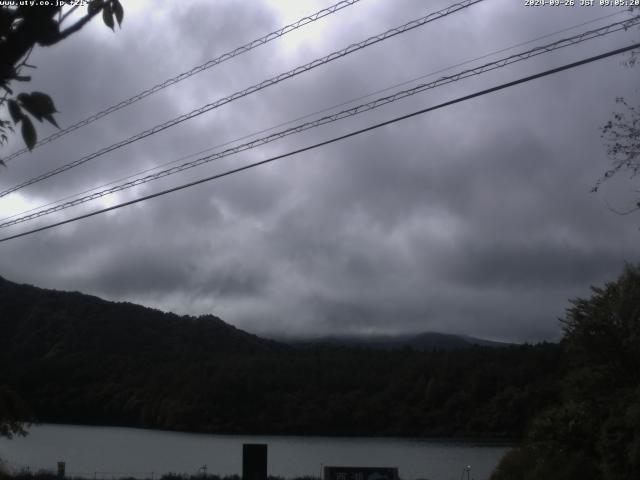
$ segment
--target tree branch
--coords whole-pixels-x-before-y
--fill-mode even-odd
[[[58,22],[59,25],[61,25],[67,17],[75,11],[75,10],[80,6],[76,5],[73,7],[63,15],[60,18]]]

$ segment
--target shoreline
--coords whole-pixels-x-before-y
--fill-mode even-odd
[[[255,438],[268,437],[287,439],[303,438],[308,439],[323,439],[338,440],[342,439],[385,440],[393,440],[413,442],[469,444],[478,443],[485,445],[508,446],[518,446],[522,441],[522,437],[497,436],[493,435],[479,436],[453,436],[449,435],[441,436],[428,436],[424,437],[392,435],[324,434],[303,433],[293,434],[271,433],[254,433],[250,432],[240,433],[230,433],[165,429],[150,427],[133,426],[120,424],[67,423],[61,422],[47,421],[45,422],[37,422],[25,423],[25,428],[28,437],[30,428],[47,426],[68,427],[75,427],[91,429],[127,429],[145,432],[191,435],[228,438],[235,437],[251,437]]]

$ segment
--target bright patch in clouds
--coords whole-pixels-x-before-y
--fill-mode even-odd
[[[3,198],[0,202],[0,222],[4,219],[40,206],[41,203],[38,198],[29,196],[20,192],[15,192]]]

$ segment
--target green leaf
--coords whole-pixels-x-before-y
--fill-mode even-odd
[[[57,112],[54,104],[51,98],[46,94],[37,91],[30,94],[22,93],[17,97],[23,107],[32,115],[40,121],[46,119],[50,121],[48,117],[52,118],[52,114]]]
[[[17,101],[16,101],[12,99],[8,100],[8,109],[12,119],[16,124],[23,118],[24,114],[23,114],[19,105]]]
[[[115,25],[113,17],[113,12],[110,3],[105,3],[103,9],[103,20],[105,24],[106,25],[113,30],[114,30]]]
[[[37,141],[37,136],[36,131],[32,123],[30,117],[24,116],[22,120],[22,135],[25,142],[29,150],[33,149]]]
[[[102,8],[103,2],[102,0],[91,0],[88,6],[88,13],[90,14],[94,14],[96,13]]]
[[[123,20],[124,15],[124,11],[122,6],[119,0],[113,0],[112,7],[112,9],[119,26],[121,26],[121,24]]]
[[[39,110],[43,115],[48,114],[56,113],[57,111],[53,101],[50,96],[41,92],[33,91],[30,96],[33,103],[36,104]]]
[[[52,115],[48,114],[47,115],[43,115],[44,119],[45,119],[50,123],[57,127],[57,128],[61,128],[59,126]]]
[[[35,117],[40,121],[42,121],[42,115],[38,112],[37,107],[34,106],[29,94],[25,93],[22,93],[17,96],[18,101],[19,101],[21,106],[28,112]]]

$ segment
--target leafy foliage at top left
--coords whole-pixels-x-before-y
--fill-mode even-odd
[[[36,91],[29,93],[14,94],[13,82],[29,82],[32,76],[24,74],[24,70],[36,68],[28,63],[28,59],[33,49],[37,46],[46,47],[54,45],[80,30],[98,14],[102,14],[103,23],[113,30],[116,22],[120,26],[124,17],[124,10],[119,0],[91,0],[88,5],[84,14],[78,12],[78,6],[0,6],[0,90],[4,92],[0,100],[0,108],[6,106],[4,113],[10,116],[0,119],[0,145],[4,144],[19,124],[22,137],[30,151],[37,145],[37,133],[33,123],[33,118],[41,122],[45,120],[58,127],[57,123],[53,115],[57,112],[54,102],[46,93]]]

